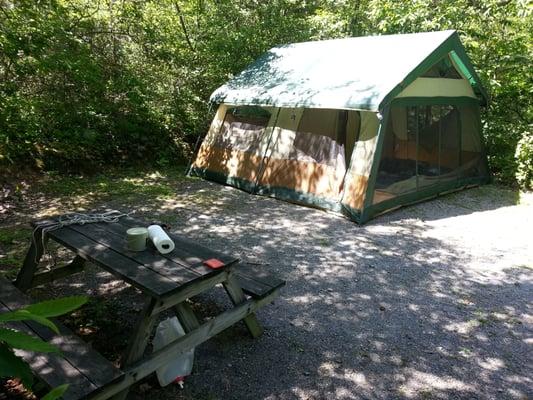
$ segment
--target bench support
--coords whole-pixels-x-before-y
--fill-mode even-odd
[[[131,337],[126,350],[121,361],[121,368],[123,371],[125,367],[127,367],[143,358],[144,353],[154,326],[157,319],[157,315],[153,315],[153,311],[156,304],[156,300],[150,297],[147,301],[143,311],[138,320],[132,337]],[[112,400],[122,400],[126,398],[129,388],[127,388],[114,396]]]
[[[31,284],[31,288],[38,286],[69,276],[76,273],[82,272],[85,268],[86,262],[84,259],[78,256],[76,256],[71,262],[64,266],[52,269],[50,271],[38,273],[34,274]]]
[[[112,395],[121,392],[140,380],[157,370],[161,366],[166,364],[178,355],[183,353],[192,348],[197,346],[246,317],[254,313],[256,310],[269,303],[279,294],[279,288],[264,297],[257,299],[250,299],[228,310],[216,317],[206,322],[197,328],[141,360],[124,369],[124,378],[120,381],[110,384],[101,392],[88,397],[88,400],[103,400],[108,398]]]
[[[25,292],[31,288],[34,275],[44,252],[43,241],[43,233],[41,227],[36,227],[33,233],[30,248],[24,260],[22,268],[20,270],[14,283],[17,288],[23,292]],[[44,245],[48,241],[48,237],[44,236]]]
[[[177,304],[174,308],[178,319],[183,328],[186,333],[190,332],[200,326],[200,324],[190,305],[185,301],[184,302]]]
[[[223,284],[224,287],[233,304],[236,306],[246,301],[246,298],[240,286],[237,281],[234,273],[230,273],[228,278]],[[257,320],[255,314],[251,313],[251,314],[245,317],[244,320],[246,326],[250,334],[255,338],[261,335],[263,331],[263,329]]]

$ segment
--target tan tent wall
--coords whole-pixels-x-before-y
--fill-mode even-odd
[[[415,97],[464,97],[477,98],[470,84],[466,79],[433,78],[419,77],[398,94],[396,98]]]
[[[283,189],[281,193],[290,193],[294,192],[331,202],[339,203],[344,195],[352,208],[360,207],[364,198],[379,121],[374,112],[345,111],[345,130],[344,134],[346,143],[341,145],[337,142],[339,133],[339,110],[327,109],[281,108],[268,108],[272,117],[260,138],[256,132],[245,132],[243,127],[236,127],[231,115],[225,113],[233,107],[223,103],[218,109],[209,131],[199,151],[192,168],[206,170],[227,177],[226,181],[234,179],[243,180],[268,192],[269,187],[278,193],[275,197],[283,197],[278,190]],[[346,154],[353,160],[350,177],[347,181],[348,187],[344,184],[347,168]]]
[[[271,112],[271,117],[263,133],[246,142],[238,140],[239,136],[246,136],[247,131],[239,132],[237,128],[230,131],[231,116],[226,112],[233,106],[225,104],[221,104],[218,109],[205,139],[200,148],[192,167],[207,170],[232,178],[236,178],[252,182],[257,182],[260,167],[269,137],[276,119],[277,109],[270,107],[263,108]]]
[[[344,189],[341,202],[346,205],[355,210],[361,210],[363,206],[369,178],[376,148],[378,127],[380,123],[376,113],[372,112],[362,112],[360,114],[360,129],[359,140],[356,142],[353,150],[349,169],[346,174],[344,181]]]

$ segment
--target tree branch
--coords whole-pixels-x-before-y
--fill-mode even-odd
[[[177,0],[173,2],[179,17],[180,21],[184,35],[190,49],[194,52],[196,51],[189,37],[189,36],[182,13]]]

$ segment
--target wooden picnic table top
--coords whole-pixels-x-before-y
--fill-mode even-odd
[[[70,249],[84,258],[98,265],[112,274],[118,276],[143,292],[155,298],[164,298],[173,294],[189,285],[217,274],[239,261],[238,258],[216,251],[207,248],[187,238],[183,235],[168,233],[175,244],[175,249],[170,253],[163,255],[150,245],[146,250],[138,252],[131,251],[127,248],[126,231],[132,227],[147,227],[147,223],[130,217],[123,217],[117,222],[105,222],[71,225],[47,232],[46,236]],[[204,265],[203,261],[213,258],[223,261],[224,266],[218,269],[212,269]],[[52,221],[48,220],[35,222],[34,226],[44,226]]]

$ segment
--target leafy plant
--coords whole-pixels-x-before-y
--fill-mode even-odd
[[[527,132],[518,143],[515,156],[518,164],[516,178],[521,187],[528,189],[533,189],[533,132]]]
[[[51,300],[33,304],[18,310],[7,312],[0,314],[0,377],[18,377],[26,388],[31,388],[33,377],[30,367],[19,357],[14,352],[15,349],[20,349],[39,352],[60,352],[56,347],[38,338],[16,330],[6,326],[6,323],[31,320],[43,325],[49,328],[57,334],[59,334],[58,327],[48,318],[55,317],[68,313],[78,308],[88,300],[85,296],[74,296],[59,299]],[[55,388],[44,397],[43,400],[53,400],[62,396],[68,388],[68,383]]]

